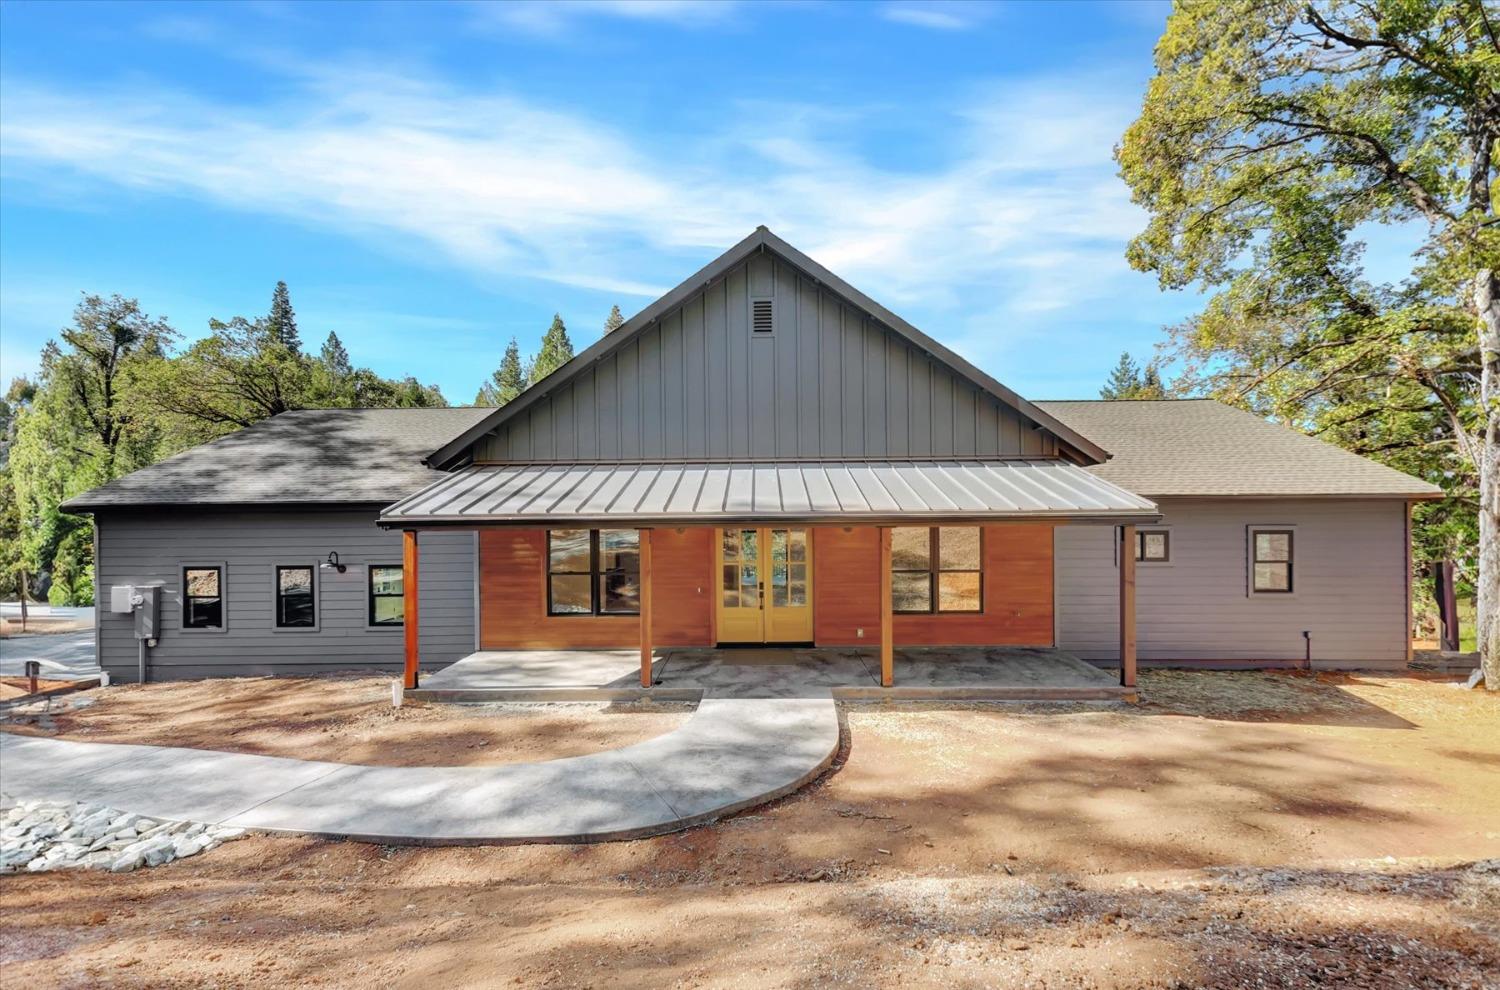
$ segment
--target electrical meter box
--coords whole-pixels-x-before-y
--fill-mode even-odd
[[[129,585],[115,585],[110,587],[109,612],[114,613],[128,613],[134,610],[131,599],[135,589]]]
[[[138,586],[133,588],[132,600],[134,605],[135,637],[140,640],[155,640],[159,638],[160,626],[159,601],[162,589],[158,586]]]

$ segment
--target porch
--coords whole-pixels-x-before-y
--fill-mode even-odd
[[[707,694],[721,698],[795,698],[832,696],[840,700],[1059,701],[1133,700],[1136,689],[1119,685],[1117,677],[1059,649],[1020,647],[896,647],[893,660],[901,676],[894,686],[882,687],[880,649],[789,647],[757,648],[675,648],[656,651],[651,660],[651,687],[641,686],[639,652],[632,650],[526,650],[477,652],[422,679],[420,687],[406,691],[411,699],[452,703],[659,699],[695,701]]]

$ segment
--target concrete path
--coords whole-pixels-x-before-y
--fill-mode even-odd
[[[841,733],[832,695],[817,698],[705,698],[685,725],[663,736],[617,750],[542,763],[489,767],[400,768],[363,766],[180,748],[76,742],[0,733],[0,786],[11,796],[89,801],[154,817],[401,844],[453,844],[527,842],[587,842],[635,838],[688,828],[791,793],[817,777],[833,761]]]
[[[85,680],[99,677],[101,673],[95,653],[94,633],[91,629],[78,632],[43,634],[19,634],[0,639],[0,676],[10,677],[23,676],[26,661],[35,660],[41,662],[40,676],[45,679],[58,680]]]

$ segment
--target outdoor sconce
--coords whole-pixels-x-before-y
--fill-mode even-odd
[[[337,551],[330,551],[326,561],[320,566],[324,569],[332,569],[337,571],[338,573],[343,574],[347,571],[347,565],[340,563]]]

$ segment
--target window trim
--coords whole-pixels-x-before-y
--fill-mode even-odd
[[[589,571],[553,571],[551,567],[551,549],[553,528],[546,529],[543,565],[543,574],[546,618],[588,618],[639,617],[639,608],[633,611],[605,611],[603,607],[601,556],[602,533],[606,530],[636,533],[639,540],[639,529],[617,527],[589,528]],[[555,575],[572,576],[587,576],[589,580],[590,610],[586,612],[565,611],[559,612],[554,609],[552,577]],[[639,581],[639,541],[637,546],[638,564],[637,576]],[[556,527],[561,530],[576,529],[583,527]]]
[[[1296,547],[1295,528],[1288,525],[1252,525],[1247,527],[1248,534],[1247,545],[1247,590],[1251,597],[1266,595],[1277,597],[1286,597],[1294,595],[1297,589],[1296,564]],[[1285,563],[1287,568],[1287,589],[1264,589],[1255,587],[1255,568],[1258,563]],[[1285,535],[1288,540],[1288,559],[1284,561],[1262,561],[1257,558],[1257,536],[1262,535]]]
[[[321,605],[319,567],[317,563],[279,563],[272,565],[272,631],[279,633],[309,633],[321,631]],[[280,587],[280,572],[288,569],[308,569],[311,573],[311,592],[313,612],[313,623],[308,626],[283,626],[280,621],[281,616],[280,601],[282,597]]]
[[[377,597],[374,593],[374,569],[379,568],[392,568],[402,571],[403,591],[402,596],[382,595],[378,597],[405,597],[405,585],[404,562],[389,563],[384,561],[373,561],[366,564],[365,587],[365,597],[366,601],[365,616],[366,628],[370,630],[401,630],[405,627],[404,604],[402,622],[374,622],[375,602]]]
[[[929,606],[925,609],[897,609],[892,602],[892,615],[982,615],[985,611],[985,553],[986,535],[984,526],[928,526],[929,544],[929,565],[927,570],[892,567],[892,594],[894,595],[894,575],[927,573],[929,584]],[[940,532],[942,528],[973,528],[979,532],[979,569],[942,569],[940,561]],[[977,609],[939,609],[939,575],[944,573],[963,574],[979,574],[978,605]],[[891,527],[920,529],[925,527]]]
[[[1171,533],[1167,528],[1136,529],[1136,537],[1135,560],[1137,564],[1160,565],[1172,563]],[[1148,558],[1144,556],[1145,538],[1147,534],[1162,536],[1165,542],[1165,556],[1158,558]]]
[[[177,573],[179,583],[178,588],[178,626],[181,633],[195,635],[227,633],[229,627],[228,562],[194,560],[179,562]],[[187,624],[188,595],[187,590],[187,571],[192,570],[205,570],[216,569],[219,573],[220,625],[214,626],[191,626]]]

